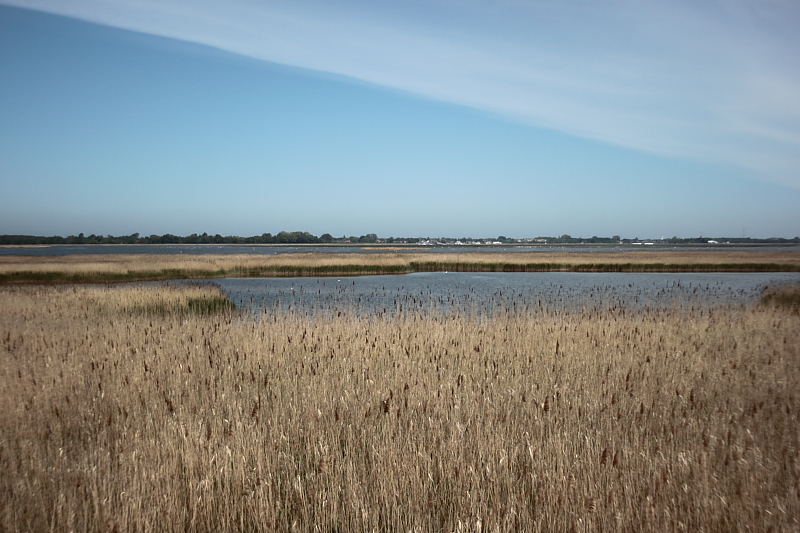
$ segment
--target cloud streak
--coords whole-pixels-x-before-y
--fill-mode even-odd
[[[4,3],[72,17],[111,26],[203,44],[257,59],[338,74],[428,97],[501,114],[521,122],[647,152],[741,167],[768,181],[800,189],[800,38],[795,30],[800,18],[800,4],[786,0],[706,2],[591,1],[483,2],[436,0],[380,3],[355,0],[329,3],[312,0],[260,2],[253,0],[212,1],[208,0],[0,0]]]

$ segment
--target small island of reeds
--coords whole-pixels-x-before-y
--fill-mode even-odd
[[[175,279],[209,279],[223,277],[265,277],[338,276],[400,274],[416,272],[723,272],[800,272],[800,252],[704,251],[573,252],[442,253],[420,252],[332,253],[298,253],[271,255],[225,254],[188,255],[134,254],[97,254],[57,256],[35,256],[13,255],[0,256],[0,284],[110,283]]]

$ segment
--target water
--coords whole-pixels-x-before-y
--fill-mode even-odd
[[[800,273],[557,273],[416,273],[404,275],[367,276],[344,278],[230,278],[215,280],[236,306],[257,315],[273,312],[278,309],[305,314],[357,313],[365,315],[427,312],[487,315],[500,311],[534,312],[541,309],[593,308],[602,309],[617,305],[637,309],[682,307],[754,303],[766,286],[800,281]]]

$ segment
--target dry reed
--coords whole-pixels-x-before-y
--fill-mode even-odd
[[[680,310],[502,311],[489,318],[424,315],[362,317],[352,314],[310,318],[294,313],[266,314],[258,319],[226,310],[216,313],[141,313],[152,302],[218,297],[210,287],[5,287],[0,292],[0,530],[17,531],[798,531],[800,511],[800,316],[767,306]]]
[[[75,255],[42,257],[36,256],[0,256],[0,283],[26,283],[107,282],[191,278],[319,275],[392,274],[416,271],[448,270],[455,271],[501,271],[505,270],[552,271],[586,270],[597,271],[720,271],[800,271],[800,252],[688,251],[655,251],[643,250],[634,252],[594,252],[552,253],[548,252],[478,253],[409,253],[387,252],[358,254],[348,253],[297,253],[272,255],[224,254],[191,255],[115,254]]]

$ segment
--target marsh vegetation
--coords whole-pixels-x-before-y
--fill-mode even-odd
[[[767,288],[761,296],[761,303],[768,306],[773,306],[789,310],[797,314],[800,313],[800,284],[797,283],[793,284],[781,284],[777,286]]]
[[[0,255],[0,284],[85,283],[99,283],[178,279],[202,279],[226,277],[307,276],[340,276],[449,271],[458,272],[800,272],[800,252],[694,251],[641,251],[633,252],[579,252],[561,253],[539,252],[479,253],[424,253],[388,252],[364,254],[342,253],[296,253],[267,256],[242,254],[223,255],[219,254],[194,255],[112,254],[49,256]]]
[[[0,293],[0,529],[12,531],[537,531],[797,531],[800,512],[800,316],[783,306],[727,304],[700,308],[565,308],[510,305],[484,316],[425,313],[365,316],[349,312],[313,316],[288,310],[253,316],[222,305],[191,305],[225,297],[213,286],[167,286],[156,284],[116,286],[4,287]]]

